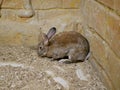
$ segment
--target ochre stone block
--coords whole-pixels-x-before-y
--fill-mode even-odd
[[[23,0],[3,0],[2,7],[3,8],[14,9],[23,8]]]
[[[75,8],[79,8],[80,6],[80,1],[82,0],[63,0],[63,8],[72,8],[70,9]]]
[[[106,41],[107,41],[107,42],[116,54],[120,57],[120,48],[119,50],[120,42],[120,17],[115,14],[107,9],[103,7],[99,4],[97,2],[88,0],[86,3],[84,12],[85,12],[83,17],[84,17],[86,24],[88,24],[88,26],[94,28],[95,31]]]
[[[120,0],[97,0],[106,6],[112,8],[113,9],[120,14]]]
[[[120,60],[111,49],[107,43],[105,43],[105,41],[100,37],[98,37],[100,36],[96,34],[98,33],[92,32],[95,30],[87,29],[90,30],[85,32],[89,34],[90,35],[86,36],[88,39],[90,43],[91,48],[91,52],[92,52],[91,56],[92,58],[92,54],[96,59],[96,62],[100,64],[97,64],[101,66],[99,67],[102,67],[102,71],[103,69],[109,79],[109,81],[113,82],[111,84],[114,86],[115,90],[119,90],[120,86],[119,87],[120,79],[120,74],[119,70],[120,66]],[[100,70],[99,72],[101,72]],[[102,79],[104,79],[103,77]],[[110,90],[112,90],[111,88]],[[92,61],[91,62],[92,64]]]
[[[114,9],[114,2],[115,0],[97,0],[100,2],[109,7]],[[117,1],[119,0],[116,0]]]
[[[112,52],[110,48],[107,49],[108,57],[107,58],[108,62],[108,66],[110,66],[106,69],[106,73],[107,71],[109,73],[109,77],[110,77],[113,84],[115,88],[114,90],[119,90],[120,88],[120,71],[119,73],[120,69],[120,58],[117,58],[115,54]]]
[[[113,50],[116,54],[116,55],[120,57],[120,17],[117,16],[113,14],[108,14],[106,19],[107,23],[107,28],[108,30],[106,38],[107,38],[110,45]]]
[[[97,34],[98,33],[96,33],[91,30],[89,31],[85,32],[89,34],[89,36],[86,36],[88,39],[90,43],[91,48],[91,52],[96,59],[98,63],[99,61],[99,64],[103,66],[103,67],[105,71],[108,67],[107,53],[106,47],[107,48],[108,47],[105,43],[105,41],[100,38]]]
[[[62,8],[62,0],[32,0],[32,4],[34,9],[51,9]]]
[[[86,0],[83,4],[81,10],[82,8],[82,15],[84,19],[83,20],[84,27],[88,27],[88,29],[89,33],[87,32],[85,33],[88,33],[86,36],[90,42],[91,48],[92,53],[93,51],[93,55],[96,59],[96,60],[100,66],[104,70],[108,77],[110,81],[113,86],[114,89],[110,89],[113,90],[119,90],[120,86],[119,87],[120,81],[120,75],[119,71],[120,65],[120,31],[120,16],[115,12],[114,12],[108,8],[98,2],[97,2],[93,0]]]
[[[115,4],[115,6],[114,4],[115,9],[119,14],[120,16],[120,0],[114,0]]]
[[[18,44],[17,43],[21,45],[23,44],[28,46],[32,46],[36,44],[38,39],[35,39],[39,36],[35,34],[37,33],[38,34],[40,33],[36,30],[40,30],[40,28],[42,28],[41,30],[46,33],[53,26],[57,28],[57,33],[61,32],[65,30],[67,31],[74,30],[74,29],[76,26],[76,21],[80,21],[79,14],[78,10],[76,9],[71,10],[61,9],[57,10],[57,11],[53,9],[51,10],[40,10],[36,11],[36,12],[35,16],[29,19],[23,18],[19,18],[16,13],[16,10],[10,10],[4,9],[6,10],[2,10],[2,15],[0,21],[0,31],[2,31],[8,34],[0,33],[0,40],[1,39],[0,43],[6,45],[8,42],[9,40],[9,45],[16,44]],[[18,37],[18,32],[20,32],[21,33],[19,37],[22,37],[22,39],[20,38],[15,38],[13,37]],[[7,30],[12,32],[10,33],[5,32],[8,31]],[[8,29],[10,28],[11,30]],[[1,34],[3,35],[2,37]],[[14,40],[15,39],[17,40]]]
[[[8,9],[4,9],[4,11],[2,8],[1,13],[1,17],[2,19],[6,19],[14,21],[16,21],[17,14],[16,13],[17,11],[13,9],[12,10]]]
[[[7,20],[1,21],[0,19],[0,24],[1,22],[0,27],[0,45],[22,45],[31,46],[35,45],[34,46],[38,43],[38,39],[39,29],[38,30],[37,26],[26,24],[14,22]]]

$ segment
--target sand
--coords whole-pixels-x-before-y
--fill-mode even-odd
[[[37,52],[37,51],[26,47],[20,46],[22,47],[16,46],[0,46],[0,90],[107,90],[107,89],[103,84],[100,79],[97,75],[97,71],[96,73],[88,60],[84,62],[74,63],[69,64],[61,63],[57,61],[51,61],[51,59],[46,57],[44,58],[38,57]]]

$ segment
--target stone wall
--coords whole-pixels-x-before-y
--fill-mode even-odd
[[[106,76],[106,80],[105,80],[109,86],[113,86],[111,88],[111,90],[119,90],[120,88],[120,71],[119,73],[120,65],[120,1],[118,0],[82,0],[81,5],[81,9],[83,20],[83,25],[85,29],[84,33],[89,40],[91,45],[91,50],[94,58],[95,58],[94,62],[95,61],[99,67],[99,68],[96,66],[98,69],[97,69],[100,73],[99,75],[103,74],[105,78]],[[96,65],[91,61],[94,66]]]
[[[75,30],[83,34],[89,41],[90,42],[92,55],[90,56],[94,58],[94,61],[92,58],[90,62],[91,62],[95,68],[99,73],[98,74],[105,83],[109,88],[109,90],[119,90],[120,88],[120,74],[119,70],[120,66],[120,47],[119,49],[120,43],[120,1],[118,0],[0,0],[0,32],[0,45],[19,45],[32,46],[36,46],[39,41],[38,42],[38,37],[40,32],[47,32],[49,28],[53,26],[57,27],[59,33],[60,32],[66,30],[66,31]]]
[[[75,25],[75,22],[80,22],[81,18],[79,13],[80,1],[81,0],[0,0],[1,9],[0,12],[1,14],[0,23],[0,44],[19,45],[23,45],[32,46],[37,45],[38,41],[38,35],[40,31],[40,27],[43,32],[47,32],[50,27],[54,26],[58,28],[58,31],[69,30],[73,30]]]

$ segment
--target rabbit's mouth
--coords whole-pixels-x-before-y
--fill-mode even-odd
[[[38,56],[45,57],[46,56],[46,52],[42,53],[38,52]]]
[[[45,51],[42,55],[42,57],[45,57],[46,56],[46,52]]]

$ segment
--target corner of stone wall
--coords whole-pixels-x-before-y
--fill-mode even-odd
[[[90,61],[99,73],[98,73],[101,78],[109,88],[109,90],[119,90],[120,88],[120,74],[119,70],[120,66],[120,47],[119,49],[120,43],[120,14],[119,16],[120,8],[119,10],[120,6],[118,6],[118,2],[120,4],[119,0],[112,0],[113,3],[110,2],[112,1],[106,0],[82,0],[81,3],[81,12],[83,20],[82,21],[83,26],[85,34],[85,35],[89,41],[91,46],[91,51],[93,54],[94,60],[92,60]],[[104,76],[104,80],[103,78]]]

